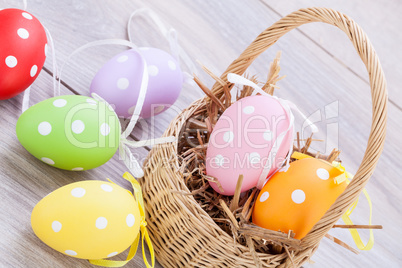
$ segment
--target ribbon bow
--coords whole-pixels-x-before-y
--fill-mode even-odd
[[[90,263],[98,266],[111,267],[121,267],[128,263],[136,254],[140,239],[141,234],[142,236],[142,247],[143,259],[145,264],[147,268],[153,268],[155,264],[155,258],[154,249],[146,227],[147,225],[144,205],[142,192],[140,184],[138,182],[130,173],[126,172],[123,176],[123,178],[130,182],[132,186],[134,192],[134,196],[137,202],[141,218],[140,228],[140,232],[137,236],[130,249],[127,257],[125,261],[118,261],[101,259],[99,260],[89,260]],[[150,265],[146,257],[145,252],[144,240],[145,240],[149,249],[151,257],[151,263]]]
[[[373,231],[374,230],[370,229],[370,234],[369,239],[366,245],[362,242],[359,232],[355,229],[349,229],[349,230],[356,245],[360,250],[368,251],[373,247],[374,243],[374,236]],[[342,166],[340,162],[334,161],[330,163],[320,159],[318,159],[332,165],[332,167],[337,168],[341,173],[340,175],[334,178],[334,183],[339,184],[345,182],[348,184],[351,183],[349,179],[353,179],[353,174],[347,172],[344,166]],[[353,225],[353,221],[349,217],[357,206],[359,199],[358,197],[357,199],[348,209],[342,216],[342,220],[344,221],[346,225]],[[369,225],[373,224],[372,223],[372,202],[370,197],[368,193],[364,187],[363,192],[368,202],[370,211],[369,220]],[[292,154],[292,158],[300,160],[306,158],[314,158],[310,156],[299,152],[295,152]]]
[[[182,48],[178,42],[178,36],[177,31],[173,28],[167,28],[160,18],[155,12],[148,8],[142,8],[133,12],[130,16],[127,27],[127,33],[129,41],[133,43],[133,39],[131,33],[131,24],[132,20],[136,17],[142,16],[145,18],[149,18],[153,21],[157,28],[169,43],[171,55],[175,58],[180,66],[181,60],[185,64],[190,72],[183,72],[184,82],[190,85],[195,85],[193,77],[190,73],[196,73],[196,68],[193,62],[186,52]]]

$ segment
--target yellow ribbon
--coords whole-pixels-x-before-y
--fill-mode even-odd
[[[369,239],[366,245],[364,245],[358,232],[356,229],[349,229],[349,230],[356,245],[360,250],[369,250],[373,247],[374,243],[374,236],[373,231],[374,230],[370,229],[370,234]],[[346,181],[347,185],[350,183],[349,179],[353,179],[353,175],[345,170],[345,168],[339,162],[333,161],[332,164],[333,167],[336,168],[342,172],[342,174],[334,178],[335,183],[339,184]],[[353,225],[353,221],[349,217],[357,206],[359,199],[359,197],[351,206],[342,216],[342,220],[344,221],[346,225]],[[372,203],[369,194],[364,187],[363,192],[368,202],[370,211],[369,221],[369,225],[373,224],[372,223]],[[302,153],[296,152],[292,153],[292,158],[297,159],[314,158],[310,156]]]
[[[140,239],[142,233],[142,247],[143,259],[145,264],[147,268],[153,268],[155,264],[155,258],[154,249],[146,227],[147,223],[145,217],[145,212],[141,187],[137,180],[129,173],[127,172],[123,174],[123,178],[130,182],[132,186],[134,193],[135,198],[137,202],[139,209],[141,218],[140,229],[141,234],[139,233],[137,237],[131,246],[127,257],[125,261],[119,261],[102,259],[96,260],[89,260],[90,263],[95,265],[107,267],[121,267],[127,264],[136,254]],[[145,254],[144,239],[146,242],[150,252],[152,265],[150,265]]]
[[[364,250],[366,251],[371,250],[374,244],[374,234],[372,229],[369,230],[370,234],[369,239],[366,245],[365,246],[357,230],[355,229],[349,229],[349,230],[356,245],[360,250]],[[342,215],[342,219],[345,223],[347,225],[353,225],[353,223],[349,216],[350,216],[353,211],[356,207],[358,203],[359,199],[357,199],[347,211]],[[363,192],[368,202],[370,211],[369,220],[369,225],[373,224],[372,223],[372,203],[368,193],[364,187]],[[346,182],[349,183],[349,181]]]

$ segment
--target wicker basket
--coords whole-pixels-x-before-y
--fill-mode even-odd
[[[145,177],[141,180],[148,217],[148,226],[158,261],[165,267],[254,267],[255,263],[249,248],[235,243],[233,237],[222,231],[200,206],[191,195],[176,194],[175,191],[189,191],[184,183],[177,154],[177,144],[154,146],[145,165]],[[378,58],[371,44],[363,30],[351,19],[342,13],[327,8],[309,8],[297,11],[283,18],[260,34],[255,40],[227,69],[221,77],[230,87],[234,86],[227,81],[227,73],[234,73],[242,75],[253,61],[258,56],[277,41],[284,34],[301,25],[312,22],[324,22],[336,26],[346,33],[356,49],[367,68],[370,80],[372,99],[372,126],[365,153],[361,164],[352,181],[347,188],[310,232],[301,242],[302,249],[292,253],[292,260],[285,252],[277,255],[258,253],[263,267],[288,267],[293,265],[299,267],[310,258],[317,248],[321,240],[358,196],[372,175],[384,145],[387,111],[387,95],[385,78]],[[199,111],[204,110],[211,102],[209,98],[205,97],[194,102],[172,121],[164,135],[180,137],[182,128],[187,119]],[[213,93],[220,97],[223,93],[223,86],[217,82],[212,89]]]

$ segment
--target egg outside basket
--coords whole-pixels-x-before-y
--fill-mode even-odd
[[[256,265],[248,247],[235,243],[233,238],[221,229],[196,201],[192,195],[175,194],[175,190],[190,193],[183,179],[178,153],[177,142],[169,145],[158,145],[152,149],[145,165],[145,177],[141,180],[148,217],[148,226],[158,261],[165,267],[252,267]],[[385,78],[378,58],[368,38],[361,28],[352,19],[341,13],[327,8],[310,8],[299,10],[284,17],[260,34],[242,54],[227,69],[220,77],[230,88],[234,85],[227,81],[227,73],[234,73],[242,75],[253,61],[258,56],[277,41],[284,34],[301,25],[312,22],[324,22],[336,26],[347,34],[365,64],[369,75],[372,99],[372,124],[366,150],[361,164],[352,181],[321,219],[301,241],[301,249],[291,252],[292,259],[286,252],[277,255],[271,254],[257,253],[262,267],[299,267],[310,258],[318,247],[321,240],[358,196],[372,175],[383,148],[385,136],[387,109],[387,95]],[[163,136],[174,135],[180,139],[183,127],[191,116],[206,110],[211,101],[209,97],[205,97],[194,102],[173,120]],[[216,82],[211,91],[218,97],[223,96],[224,86]]]

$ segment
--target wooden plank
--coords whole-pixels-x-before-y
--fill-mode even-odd
[[[282,39],[260,58],[256,62],[249,71],[264,78],[268,70],[268,63],[274,56],[277,50],[283,50],[282,73],[289,75],[279,86],[278,95],[293,101],[308,115],[320,109],[323,120],[318,124],[322,132],[316,137],[327,139],[325,129],[339,123],[339,136],[333,133],[327,138],[331,143],[341,145],[343,162],[352,172],[356,170],[363,154],[368,135],[370,116],[370,101],[367,83],[357,78],[355,74],[336,58],[329,54],[307,36],[294,30]],[[181,43],[191,57],[198,59],[218,75],[225,69],[260,32],[276,21],[280,17],[276,12],[257,1],[245,4],[228,1],[194,1],[188,2],[176,0],[167,2],[158,0],[147,3],[179,31]],[[372,251],[359,256],[347,255],[343,249],[324,240],[318,252],[313,258],[319,267],[327,267],[330,262],[335,267],[343,266],[364,267],[393,266],[402,263],[396,250],[400,247],[397,243],[402,237],[395,223],[401,222],[400,209],[397,205],[402,200],[397,191],[401,185],[397,180],[399,164],[395,157],[401,153],[397,119],[401,117],[401,111],[391,104],[387,141],[385,150],[372,181],[367,185],[373,200],[379,200],[374,203],[374,214],[377,219],[373,224],[384,224],[384,230],[376,230],[376,245]],[[41,15],[41,20],[52,32],[58,46],[58,57],[62,62],[73,49],[89,41],[113,37],[125,38],[124,29],[130,10],[142,6],[139,1],[131,1],[120,6],[112,2],[92,4],[88,1],[75,4],[59,3],[53,6],[48,0],[32,4],[32,13]],[[96,57],[89,51],[71,65],[65,72],[65,79],[77,92],[84,92],[97,68],[115,53],[114,48],[100,49]],[[201,94],[198,89],[189,88],[183,91],[177,106],[182,109]],[[163,42],[143,23],[145,33],[138,33],[142,41],[148,40],[154,46],[163,46]],[[155,136],[159,136],[175,114],[166,113],[155,118],[157,125]],[[339,116],[326,119],[325,106],[339,100]],[[356,224],[365,223],[367,207],[361,202],[363,208],[355,213]],[[344,230],[334,230],[331,234],[352,244]],[[200,71],[201,78],[207,85],[212,85],[212,80]],[[312,145],[318,150],[325,152],[327,145]],[[340,47],[348,46],[346,40]]]
[[[75,49],[82,45],[95,40],[115,38],[127,39],[126,32],[127,21],[131,13],[138,8],[144,7],[141,1],[129,1],[123,5],[113,4],[100,4],[95,1],[88,1],[84,4],[72,4],[60,3],[56,5],[50,1],[29,5],[28,10],[38,17],[52,34],[56,48],[59,67]],[[179,10],[180,18],[174,18],[171,7],[169,13],[164,14],[169,5],[162,2],[148,3],[168,25],[172,25],[179,30],[179,40],[186,51],[192,51],[192,55],[199,55],[198,59],[208,66],[216,66],[214,55],[205,50],[211,40],[199,38],[202,31],[204,36],[209,36],[215,40],[224,41],[224,37],[220,36],[220,32],[213,32],[212,37],[207,24],[198,27],[198,21],[205,19],[197,15],[197,9],[190,9],[181,3]],[[89,94],[89,86],[93,77],[101,66],[114,55],[124,50],[124,47],[114,46],[104,46],[90,49],[84,51],[72,59],[69,65],[64,68],[62,78],[68,85],[80,94],[85,95]],[[158,121],[157,127],[152,119],[143,120],[134,132],[138,138],[144,137],[156,137],[160,135],[175,116],[195,99],[203,96],[202,90],[185,84],[179,99],[170,111],[156,117]],[[132,31],[135,37],[135,43],[140,46],[152,46],[168,51],[168,44],[152,23],[140,19],[134,22]],[[226,58],[226,62],[222,62],[221,69],[225,67],[236,54],[233,50],[229,55],[229,51],[220,51],[222,58]],[[200,28],[195,31],[189,27],[184,28],[180,19],[189,19],[189,24]],[[197,70],[203,80],[213,82],[197,65]],[[51,71],[50,56],[45,65]],[[199,40],[197,48],[193,44],[193,40]],[[144,134],[141,126],[148,128]],[[60,23],[59,18],[63,18],[63,23]],[[154,126],[158,132],[153,133]],[[91,15],[87,15],[90,9]]]
[[[369,37],[380,58],[387,79],[390,101],[401,109],[402,105],[398,100],[402,97],[402,93],[399,89],[402,75],[402,69],[396,68],[402,60],[402,53],[399,53],[399,43],[402,42],[402,35],[398,27],[402,24],[402,17],[399,15],[402,11],[402,3],[396,0],[378,1],[366,1],[362,0],[352,1],[344,0],[323,2],[319,0],[281,1],[275,1],[261,0],[274,12],[281,16],[284,16],[291,12],[301,8],[316,6],[325,6],[342,12],[349,16],[353,19],[362,27]],[[300,31],[333,57],[336,60],[342,63],[361,79],[368,81],[367,73],[364,66],[359,59],[346,35],[341,32],[337,28],[322,24],[309,25],[301,26]]]

